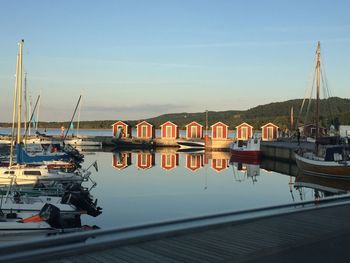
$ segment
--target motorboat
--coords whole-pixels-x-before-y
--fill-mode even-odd
[[[262,153],[260,149],[260,143],[261,139],[259,138],[251,138],[246,141],[238,140],[230,145],[230,151],[233,157],[238,158],[239,158],[241,162],[257,161],[258,163],[261,159],[262,155]]]
[[[180,147],[178,151],[188,152],[189,151],[194,151],[198,152],[199,151],[203,151],[205,147],[205,142],[201,141],[185,140],[181,141],[177,141],[177,143]]]

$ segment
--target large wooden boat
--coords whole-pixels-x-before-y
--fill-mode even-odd
[[[306,174],[311,174],[316,176],[332,178],[350,179],[350,149],[348,145],[320,145],[319,126],[319,114],[320,95],[319,97],[321,78],[321,61],[320,42],[318,42],[316,53],[316,65],[315,69],[316,91],[316,113],[315,111],[316,129],[315,134],[316,148],[316,152],[309,152],[299,149],[295,154],[296,163],[299,169]]]
[[[302,171],[316,176],[332,178],[350,179],[350,146],[335,145],[326,147],[325,152],[323,156],[318,155],[312,152],[304,152],[300,151],[295,154],[295,157],[298,168]]]

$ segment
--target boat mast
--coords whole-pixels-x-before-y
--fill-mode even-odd
[[[316,117],[316,140],[319,136],[319,117],[320,113],[319,110],[320,92],[320,79],[321,71],[320,52],[320,41],[318,41],[316,53],[316,114],[315,119]]]
[[[19,43],[19,58],[18,73],[18,77],[16,74],[16,77],[18,81],[18,98],[17,119],[17,144],[20,144],[21,142],[21,118],[22,98],[22,75],[23,55],[23,48],[24,40],[22,39]]]
[[[16,113],[17,99],[18,93],[17,95],[18,85],[18,77],[19,59],[19,52],[17,53],[16,62],[16,71],[15,78],[16,76],[15,83],[14,93],[13,106],[13,114],[12,123],[11,140],[10,157],[10,161],[9,166],[11,167],[13,164],[13,152],[14,144],[15,138],[14,140],[15,133],[15,129]]]

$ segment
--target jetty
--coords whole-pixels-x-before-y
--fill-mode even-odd
[[[96,230],[47,238],[43,239],[4,245],[0,247],[0,262],[35,262],[42,261],[55,263],[68,262],[248,262],[294,262],[299,261],[326,262],[346,262],[350,254],[347,245],[350,240],[350,225],[346,223],[350,215],[350,195],[345,195],[326,199],[260,208],[177,220],[132,227]]]

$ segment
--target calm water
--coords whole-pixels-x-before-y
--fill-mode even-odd
[[[208,159],[202,154],[191,155],[182,153],[176,154],[174,150],[162,149],[166,152],[123,152],[119,153],[99,152],[85,156],[85,167],[97,159],[99,166],[99,172],[93,174],[93,178],[98,184],[91,192],[98,200],[99,205],[103,208],[103,212],[98,218],[84,217],[82,223],[96,225],[104,228],[140,224],[157,221],[188,217],[267,206],[289,203],[302,200],[314,200],[314,192],[310,189],[303,189],[299,191],[290,186],[290,176],[260,169],[259,166],[229,164],[229,153],[217,153]]]
[[[315,200],[315,191],[309,188],[301,188],[297,189],[290,182],[294,183],[294,177],[289,176],[289,171],[297,169],[287,164],[271,163],[264,161],[262,167],[268,167],[269,170],[259,168],[259,165],[251,165],[230,163],[230,153],[192,154],[178,153],[172,148],[151,152],[139,152],[135,151],[121,152],[84,152],[85,160],[83,167],[87,167],[97,159],[99,168],[98,172],[93,171],[92,179],[97,182],[97,186],[91,190],[92,195],[98,199],[98,205],[103,208],[103,213],[99,217],[82,216],[82,224],[96,225],[103,228],[142,224],[153,222],[233,211],[295,202],[303,200]],[[89,135],[111,135],[111,130],[82,130],[80,134]],[[47,134],[58,134],[59,130],[47,130]],[[284,174],[274,172],[274,170],[281,171],[281,167]],[[6,133],[7,129],[1,129],[0,133]],[[85,186],[90,187],[91,183],[86,181]],[[316,196],[321,195],[318,191]]]

